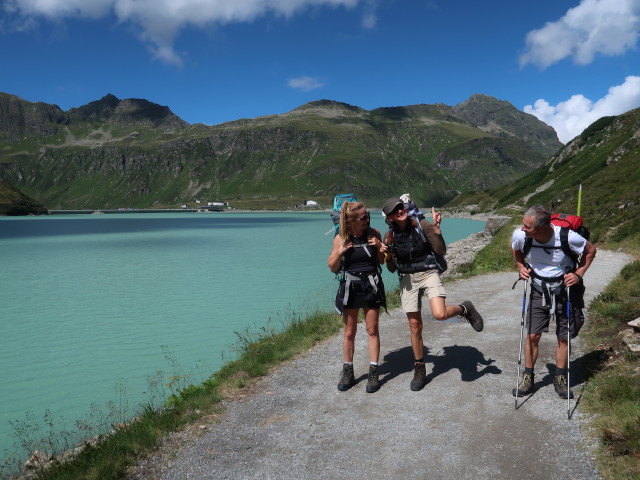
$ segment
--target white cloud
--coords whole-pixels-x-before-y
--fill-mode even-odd
[[[3,9],[8,13],[13,14],[17,14],[24,17],[35,16],[41,16],[54,19],[73,17],[98,18],[104,16],[111,10],[114,0],[5,0],[3,3]]]
[[[377,22],[377,16],[373,13],[368,13],[363,16],[362,22],[362,26],[366,29],[370,29],[374,28]]]
[[[561,142],[567,143],[581,133],[586,128],[601,117],[619,115],[633,109],[640,107],[640,76],[628,76],[622,85],[613,86],[609,90],[607,95],[594,103],[587,98],[580,94],[573,95],[570,99],[553,106],[543,99],[539,99],[532,105],[524,106],[524,112],[532,114],[555,129]]]
[[[133,24],[140,28],[140,38],[149,45],[155,57],[173,64],[181,64],[181,59],[172,48],[176,37],[183,28],[193,26],[200,28],[213,25],[240,22],[249,22],[269,13],[289,17],[306,8],[321,6],[353,8],[362,0],[4,0],[1,8],[12,17],[15,28],[24,29],[24,25],[34,25],[27,20],[34,19],[63,20],[67,18],[88,18],[95,19],[115,14],[120,22]]]
[[[376,13],[378,0],[363,0],[364,6],[364,11],[361,24],[363,28],[370,30],[376,26],[378,19]]]
[[[582,0],[578,6],[568,10],[564,16],[555,22],[549,22],[541,28],[527,33],[525,51],[520,58],[521,67],[530,63],[544,68],[571,56],[576,64],[585,65],[591,63],[596,55],[616,56],[636,47],[640,32],[640,2],[636,0]]]
[[[297,89],[304,91],[309,91],[314,90],[320,88],[325,85],[319,81],[315,78],[307,76],[303,77],[293,78],[288,81],[288,86],[292,88]]]

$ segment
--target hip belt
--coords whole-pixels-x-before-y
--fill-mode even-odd
[[[546,277],[539,275],[532,271],[530,275],[533,279],[531,283],[532,288],[543,294],[542,306],[550,305],[552,312],[555,312],[557,303],[556,297],[562,297],[564,293],[564,277],[563,275],[552,277]]]
[[[378,292],[378,282],[380,281],[379,276],[377,272],[358,274],[352,274],[346,271],[344,273],[345,287],[345,291],[343,301],[343,305],[347,305],[348,299],[349,299],[350,287],[352,282],[368,282],[372,288],[374,293],[377,294]]]
[[[405,263],[397,263],[397,268],[399,273],[413,273],[435,269],[439,268],[433,255],[428,255],[424,260],[419,262]]]

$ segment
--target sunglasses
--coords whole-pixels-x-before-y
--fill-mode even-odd
[[[360,217],[352,219],[360,222],[364,222],[369,220],[369,212],[366,212],[365,214]]]
[[[405,208],[396,208],[398,209],[394,209],[389,215],[390,216],[397,216],[400,212],[404,212],[405,210]]]

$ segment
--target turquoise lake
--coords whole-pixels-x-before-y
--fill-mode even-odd
[[[58,428],[73,431],[76,421],[112,402],[131,417],[139,411],[138,405],[150,402],[149,382],[160,370],[165,394],[171,394],[169,376],[186,373],[190,383],[199,383],[235,356],[239,338],[236,333],[257,332],[263,327],[279,328],[292,316],[318,310],[332,310],[337,284],[326,263],[330,249],[332,224],[328,212],[300,213],[223,213],[60,215],[41,217],[0,217],[0,293],[0,364],[2,368],[0,422],[0,449],[5,455],[18,449],[14,425],[42,422],[47,411]],[[481,230],[484,222],[445,218],[442,227],[447,244]],[[372,214],[372,225],[383,232],[387,229],[378,211]],[[385,284],[389,290],[397,286],[397,277],[385,272]]]

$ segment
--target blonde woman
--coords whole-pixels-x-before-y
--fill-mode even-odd
[[[382,242],[380,232],[369,225],[370,216],[362,202],[344,202],[341,209],[339,233],[335,236],[328,262],[329,269],[335,273],[340,273],[340,284],[336,298],[336,309],[342,314],[344,323],[343,356],[344,362],[340,379],[337,388],[341,391],[345,391],[355,384],[353,365],[354,349],[358,315],[361,308],[364,312],[368,341],[370,364],[366,391],[371,394],[379,389],[378,363],[380,348],[378,325],[380,307],[386,307],[384,287],[380,273],[380,265],[384,260],[387,247]]]

